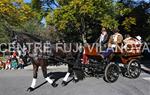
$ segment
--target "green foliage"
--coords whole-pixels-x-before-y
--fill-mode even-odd
[[[27,22],[33,19],[37,18],[37,14],[39,14],[32,10],[32,9],[29,4],[25,4],[23,0],[3,0],[1,1],[0,2],[0,19],[1,17],[0,22],[0,33],[1,31],[0,36],[1,34],[0,38],[0,42],[8,42],[13,31],[17,30],[18,28],[22,28],[23,25]]]
[[[59,3],[57,4],[60,4],[61,6],[68,5],[70,1],[73,1],[71,0],[55,0]]]
[[[60,38],[66,41],[76,42],[77,41],[82,41],[82,36],[84,35],[88,41],[92,42],[95,41],[99,34],[101,27],[105,27],[109,29],[110,30],[112,30],[119,27],[120,31],[126,33],[124,32],[129,32],[132,34],[137,34],[141,35],[149,40],[150,20],[150,13],[146,13],[146,9],[150,8],[150,4],[145,2],[141,2],[136,4],[133,0],[118,0],[118,2],[114,2],[114,0],[56,0],[57,1],[59,5],[55,4],[55,0],[43,0],[44,1],[36,0],[32,0],[32,4],[26,4],[21,0],[1,0],[0,3],[0,43],[3,42],[8,42],[13,31],[18,32],[28,32],[34,35],[38,35],[43,37],[41,38],[44,38],[54,40],[56,41],[60,39]],[[47,22],[47,27],[45,28],[39,24],[39,23],[43,17],[45,17]],[[53,4],[57,6],[56,10],[52,8],[51,4]],[[45,4],[48,8],[42,9]]]
[[[129,32],[131,28],[131,25],[136,25],[136,19],[131,17],[128,18],[126,17],[122,24],[124,26],[125,30]]]
[[[105,27],[109,29],[113,30],[117,28],[118,28],[119,24],[118,21],[111,17],[112,16],[107,15],[105,16],[104,17],[101,21],[102,22],[101,25],[103,27]]]
[[[10,39],[8,35],[8,33],[1,29],[3,28],[0,26],[0,43],[2,43],[9,42],[9,38]]]
[[[130,30],[130,25],[135,24],[135,20],[126,18],[123,24],[118,22],[120,21],[117,19],[119,18],[126,15],[130,13],[132,9],[129,8],[125,6],[121,3],[115,2],[112,0],[67,0],[59,0],[60,6],[62,6],[58,8],[52,13],[48,14],[48,15],[46,18],[49,25],[54,25],[58,31],[63,33],[65,38],[64,38],[65,40],[67,36],[67,39],[76,38],[71,40],[76,40],[81,41],[82,39],[81,34],[83,34],[85,35],[87,39],[92,39],[91,35],[96,34],[98,34],[100,30],[100,27],[105,27],[111,30],[117,28],[122,25],[126,27],[125,29]],[[129,25],[128,21],[131,20]],[[94,37],[93,35],[94,39],[96,36]],[[69,38],[70,37],[72,38]]]
[[[148,40],[150,32],[149,29],[150,31],[150,25],[149,20],[150,16],[150,12],[148,12],[148,10],[150,7],[150,3],[149,3],[142,1],[138,3],[137,2],[137,6],[132,8],[132,11],[131,12],[127,17],[131,20],[128,20],[128,22],[126,21],[127,24],[126,24],[125,28],[126,26],[129,27],[126,25],[133,23],[134,25],[129,29],[131,29],[130,33],[131,31],[131,34],[138,35],[142,36],[143,40]],[[132,17],[136,19],[136,25],[131,21],[134,21],[134,19],[130,19],[129,17]],[[128,4],[128,7],[135,6],[134,2],[133,4],[132,2],[129,6]]]
[[[19,29],[15,31],[26,32],[29,34],[34,37],[34,36],[38,38],[39,36],[39,39],[44,40],[50,40],[51,42],[55,42],[59,40],[58,34],[55,30],[55,27],[50,26],[44,27],[40,23],[39,24],[37,20],[33,20],[26,22],[21,28],[17,28]]]
[[[41,9],[41,4],[40,0],[32,0],[32,4],[31,2],[32,6],[32,10],[33,9],[39,12]]]

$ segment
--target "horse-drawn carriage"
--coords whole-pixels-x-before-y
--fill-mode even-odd
[[[128,39],[125,43],[124,41],[124,43],[122,51],[118,51],[112,52],[108,55],[110,56],[103,56],[103,52],[99,52],[98,48],[90,45],[84,45],[82,53],[80,50],[74,54],[74,52],[70,51],[72,52],[67,53],[62,50],[55,52],[55,47],[53,48],[51,57],[49,55],[50,63],[54,61],[55,62],[60,62],[68,64],[68,71],[63,79],[62,85],[67,85],[67,80],[71,73],[75,74],[74,75],[74,79],[83,79],[85,75],[87,76],[91,76],[99,78],[99,77],[103,77],[106,82],[112,83],[116,81],[117,81],[118,78],[120,73],[125,76],[131,78],[138,78],[141,72],[140,62],[141,54],[141,45],[135,44],[135,39],[130,39],[130,41],[132,43],[128,43],[129,41]],[[46,59],[43,57],[44,55],[42,54],[42,57],[31,57],[32,62],[33,66],[33,79],[31,85],[28,89],[29,91],[33,91],[34,90],[37,77],[38,71],[40,65],[43,72],[43,75],[46,80],[47,81],[54,87],[55,87],[59,84],[57,84],[47,76],[47,70],[46,66],[49,64],[48,59]],[[104,52],[105,53],[109,52],[109,48],[108,51]],[[69,59],[68,57],[69,55]]]
[[[108,56],[104,58],[102,55],[103,55],[103,52],[98,52],[97,50],[99,49],[96,47],[92,48],[92,49],[88,46],[84,46],[83,58],[82,60],[83,68],[82,68],[86,75],[90,76],[99,77],[103,77],[105,81],[111,83],[115,82],[118,78],[120,73],[124,76],[128,77],[129,78],[138,78],[141,72],[140,60],[141,56],[141,45],[129,44],[124,45],[124,47],[119,50],[113,52]],[[112,49],[111,47],[111,49],[107,49],[104,53],[110,52],[108,51]],[[125,47],[127,48],[124,48]]]

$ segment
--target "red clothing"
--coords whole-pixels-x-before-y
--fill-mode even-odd
[[[82,62],[84,63],[82,64],[89,64],[88,59],[88,58],[85,53],[85,50],[84,50],[82,58],[83,58]]]
[[[88,62],[88,58],[84,53],[83,55],[83,64],[89,64]]]
[[[13,55],[13,57],[16,57],[17,56],[17,52],[14,52]]]
[[[11,63],[9,59],[8,61],[7,59],[6,64],[10,64]]]

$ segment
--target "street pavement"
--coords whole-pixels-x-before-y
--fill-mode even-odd
[[[29,86],[30,86],[32,79],[32,69],[29,69],[33,67],[29,66],[31,67],[27,67],[23,70],[6,70],[8,71],[2,70],[0,72],[0,95],[150,95],[150,74],[143,72],[141,74],[139,78],[135,79],[130,79],[123,77],[120,75],[119,79],[114,83],[107,83],[102,79],[104,78],[99,78],[99,79],[92,77],[85,78],[84,80],[80,81],[77,83],[72,82],[72,81],[66,86],[65,87],[61,86],[62,78],[67,70],[66,66],[59,67],[61,66],[55,67],[49,67],[48,69],[49,75],[54,78],[57,78],[56,84],[57,83],[59,84],[58,87],[54,88],[48,83],[46,83],[44,78],[43,78],[41,70],[39,70],[39,74],[36,86],[38,87],[32,92],[28,92],[26,91]],[[71,76],[70,79],[68,80],[71,80]],[[49,73],[51,72],[53,72],[53,73]]]

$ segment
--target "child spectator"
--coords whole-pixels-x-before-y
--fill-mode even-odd
[[[14,57],[12,58],[16,58],[17,57],[17,53],[18,52],[14,51],[12,56]]]
[[[16,57],[12,57],[11,64],[12,69],[17,69],[18,65],[17,58]]]
[[[7,59],[6,63],[4,64],[6,64],[5,69],[6,70],[10,69],[9,70],[12,68],[11,67],[11,63],[10,59]]]
[[[18,68],[23,69],[24,69],[24,63],[22,59],[20,57],[19,60]]]

